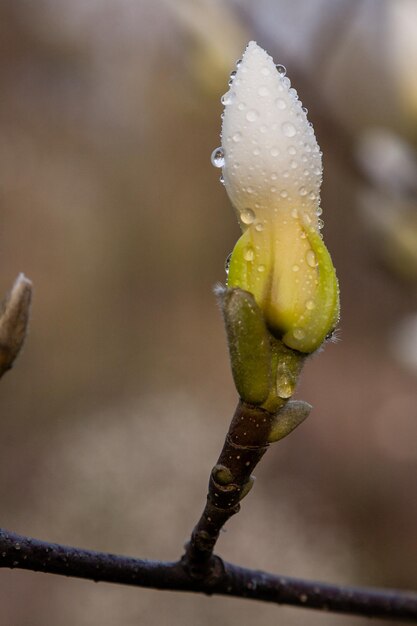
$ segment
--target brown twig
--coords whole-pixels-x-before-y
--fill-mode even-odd
[[[16,568],[99,581],[163,590],[197,592],[235,597],[354,615],[413,622],[417,622],[417,594],[385,589],[374,589],[346,587],[270,574],[237,566],[215,557],[217,564],[217,575],[204,579],[192,578],[184,567],[182,561],[174,562],[151,561],[82,549],[37,540],[0,529],[0,567]]]
[[[231,516],[238,512],[240,507],[240,501],[249,491],[253,483],[252,472],[268,448],[268,439],[271,431],[273,415],[259,407],[251,406],[240,400],[225,440],[224,446],[217,463],[212,470],[209,483],[209,491],[206,504],[200,519],[194,529],[183,559],[184,565],[192,577],[205,579],[216,566],[216,560],[212,555],[214,547],[221,529]]]

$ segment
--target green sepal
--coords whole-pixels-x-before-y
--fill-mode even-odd
[[[262,312],[256,303],[252,293],[236,288],[224,290],[220,295],[221,304],[225,321],[232,372],[236,388],[242,400],[253,405],[261,405],[268,397],[271,385],[271,357],[270,336]]]

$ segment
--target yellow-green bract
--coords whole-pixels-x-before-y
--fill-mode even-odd
[[[337,279],[333,265],[320,233],[320,190],[322,175],[321,153],[306,113],[282,66],[276,66],[270,56],[254,42],[250,42],[233,76],[229,91],[223,96],[222,101],[225,106],[222,129],[222,149],[217,156],[222,166],[225,187],[236,210],[243,233],[233,251],[229,265],[228,288],[238,287],[253,294],[264,315],[270,331],[289,347],[304,353],[310,353],[317,349],[336,326],[339,315],[339,296]]]

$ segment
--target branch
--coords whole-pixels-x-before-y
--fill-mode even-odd
[[[236,597],[355,615],[417,622],[417,594],[385,589],[373,589],[346,587],[270,574],[237,566],[215,557],[216,563],[215,571],[211,577],[201,580],[189,576],[183,562],[166,562],[152,561],[93,551],[37,540],[0,529],[0,567],[16,568],[87,579],[163,590],[196,592]]]

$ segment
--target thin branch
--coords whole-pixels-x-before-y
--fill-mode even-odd
[[[211,577],[201,580],[190,577],[182,562],[158,562],[81,549],[33,539],[0,529],[0,566],[74,577],[92,580],[164,590],[196,592],[237,597],[348,614],[413,622],[417,622],[417,594],[385,589],[372,589],[347,587],[280,576],[244,568],[223,561],[215,556],[216,566]]]

